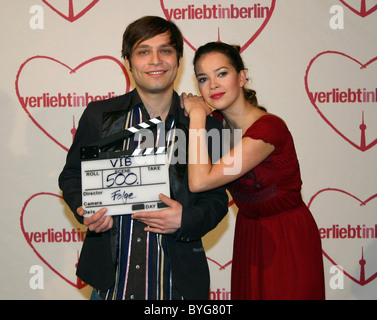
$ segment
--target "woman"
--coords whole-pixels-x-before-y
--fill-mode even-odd
[[[184,94],[181,98],[182,104],[190,118],[190,132],[189,150],[191,162],[189,166],[189,181],[191,190],[195,192],[208,190],[226,184],[239,210],[235,228],[231,289],[233,299],[325,299],[325,293],[321,242],[317,226],[310,212],[301,197],[301,182],[299,166],[292,137],[283,120],[276,116],[268,113],[262,108],[258,107],[255,91],[244,89],[247,80],[246,71],[238,51],[232,46],[222,43],[208,43],[197,50],[194,60],[194,69],[202,97]],[[234,132],[242,129],[242,140],[231,150],[213,165],[208,161],[203,161],[203,155],[209,156],[205,144],[198,143],[204,136],[206,116],[212,112],[208,105],[220,112],[224,120],[225,127]],[[242,161],[240,167],[231,175],[227,173],[236,157],[241,157]]]

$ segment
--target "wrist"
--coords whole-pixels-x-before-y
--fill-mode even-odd
[[[191,118],[195,118],[199,119],[202,118],[206,118],[207,114],[205,110],[201,108],[192,108],[194,109],[190,110],[189,114],[190,120]]]

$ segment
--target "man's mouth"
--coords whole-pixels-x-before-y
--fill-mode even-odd
[[[167,72],[163,70],[158,70],[160,71],[153,71],[147,72],[148,75],[155,76],[161,75]]]

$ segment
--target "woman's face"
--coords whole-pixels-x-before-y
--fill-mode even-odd
[[[225,109],[241,99],[244,99],[243,91],[243,87],[246,81],[246,72],[243,70],[238,73],[231,63],[227,56],[221,53],[215,52],[204,54],[196,63],[195,68],[199,89],[203,97],[208,104],[214,108],[220,111]]]

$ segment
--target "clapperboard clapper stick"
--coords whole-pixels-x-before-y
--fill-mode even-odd
[[[108,157],[112,155],[119,155],[119,152],[113,153],[115,152],[101,152],[102,148],[113,144],[119,141],[124,140],[131,137],[141,130],[144,129],[148,129],[153,127],[162,122],[160,116],[141,123],[137,125],[124,130],[117,133],[104,138],[90,145],[81,148],[80,151],[81,160]],[[122,154],[131,154],[131,152],[126,150]]]
[[[81,148],[82,193],[83,205],[85,212],[85,217],[93,214],[103,207],[107,208],[107,215],[131,214],[140,211],[152,211],[159,210],[168,207],[158,199],[158,195],[162,193],[170,197],[170,188],[167,155],[165,147],[157,148],[150,148],[145,150],[137,149],[133,151],[108,151],[102,152],[103,148],[117,142],[131,137],[138,132],[144,129],[152,128],[161,122],[161,118],[157,117],[110,136],[90,145]]]

